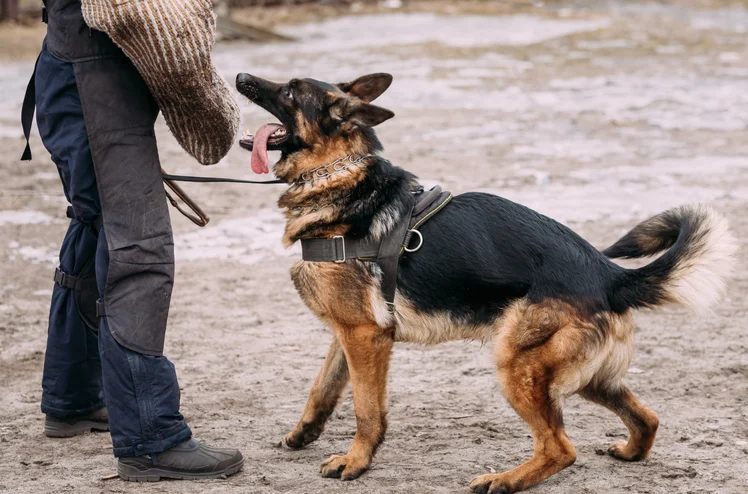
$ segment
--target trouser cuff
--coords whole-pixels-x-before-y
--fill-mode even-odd
[[[167,437],[152,441],[145,441],[132,445],[113,448],[114,456],[118,458],[123,457],[141,456],[163,452],[191,438],[192,435],[191,430],[186,423]]]
[[[100,409],[105,407],[104,401],[97,402],[96,404],[82,408],[66,408],[64,409],[55,407],[50,405],[42,398],[41,411],[45,414],[58,419],[65,419],[78,417],[88,415]]]

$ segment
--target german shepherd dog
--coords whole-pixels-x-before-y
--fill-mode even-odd
[[[577,454],[564,429],[562,413],[564,398],[575,393],[616,413],[630,431],[629,440],[610,445],[609,454],[624,461],[644,460],[652,448],[658,426],[658,416],[640,402],[622,382],[633,354],[632,310],[679,303],[696,309],[712,306],[722,292],[736,246],[725,219],[706,206],[683,206],[660,214],[640,224],[602,253],[564,225],[504,198],[483,193],[460,194],[421,228],[424,244],[418,252],[401,257],[393,312],[389,310],[380,292],[381,272],[376,263],[352,259],[343,263],[299,261],[291,270],[292,282],[311,311],[332,328],[333,337],[327,357],[315,381],[299,423],[283,440],[289,448],[301,448],[317,440],[349,380],[352,384],[357,430],[347,454],[331,457],[321,464],[321,476],[351,480],[365,473],[385,436],[387,371],[394,342],[434,344],[458,339],[492,341],[500,385],[508,402],[527,423],[534,435],[534,454],[529,461],[509,471],[477,477],[470,486],[477,493],[510,493],[529,488],[574,463]],[[294,79],[282,85],[247,74],[237,75],[237,90],[281,121],[263,126],[254,136],[245,134],[239,145],[252,151],[253,170],[267,173],[267,150],[282,151],[272,171],[289,186],[278,202],[287,219],[283,240],[286,247],[302,239],[342,236],[377,239],[387,235],[407,214],[416,177],[377,155],[383,149],[372,128],[395,116],[391,111],[371,104],[393,82],[389,74],[374,74],[336,85],[309,79]],[[639,269],[627,269],[611,262],[609,258],[641,258],[663,254]],[[340,157],[359,157],[342,167]]]

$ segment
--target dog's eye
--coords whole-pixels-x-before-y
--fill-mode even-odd
[[[285,94],[286,98],[290,100],[293,100],[293,94],[291,90],[289,89],[287,89]]]

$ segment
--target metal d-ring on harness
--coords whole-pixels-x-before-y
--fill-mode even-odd
[[[375,262],[382,270],[381,287],[382,295],[390,310],[394,312],[394,300],[397,283],[397,274],[400,257],[404,252],[414,253],[420,250],[424,244],[424,235],[417,229],[449,203],[453,196],[450,192],[442,191],[441,187],[437,186],[425,193],[422,187],[414,191],[412,203],[397,225],[383,238],[375,241],[338,235],[331,238],[315,239],[302,239],[302,260],[312,262],[328,262],[343,263],[351,259],[367,262]],[[414,239],[418,242],[413,244]]]
[[[406,240],[403,248],[405,252],[412,253],[417,252],[422,246],[424,241],[423,236],[420,231],[415,229],[410,229],[406,235]],[[409,247],[411,238],[413,234],[417,235],[419,242],[416,246],[411,248]]]

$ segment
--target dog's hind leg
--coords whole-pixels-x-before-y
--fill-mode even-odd
[[[349,380],[349,372],[345,354],[336,334],[333,332],[333,338],[324,363],[311,389],[308,400],[301,418],[294,430],[284,437],[283,443],[290,448],[299,449],[315,441],[321,434],[327,421],[337,405],[339,399]]]
[[[352,327],[338,327],[338,336],[345,353],[352,382],[354,406],[357,424],[356,434],[347,454],[343,456],[332,456],[321,465],[320,472],[323,477],[340,478],[344,480],[352,480],[358,477],[368,469],[378,447],[384,439],[386,428],[386,389],[388,368],[394,341],[392,335],[384,332],[375,324]]]
[[[565,432],[563,424],[562,410],[559,405],[549,394],[549,384],[543,371],[539,365],[538,368],[526,374],[515,368],[503,371],[506,380],[517,380],[505,388],[505,396],[515,410],[528,424],[534,437],[534,454],[530,460],[518,467],[500,474],[488,474],[477,478],[470,484],[473,492],[481,494],[504,494],[513,493],[533,486],[574,463],[576,458],[576,451]]]
[[[618,415],[629,430],[630,436],[628,441],[615,443],[609,447],[608,452],[611,456],[628,461],[637,461],[646,458],[653,445],[659,424],[657,415],[638,401],[636,397],[623,384],[610,388],[589,386],[580,393],[582,397],[590,401],[604,406]]]
[[[470,485],[475,494],[509,494],[526,489],[546,479],[573,464],[576,459],[576,451],[565,431],[561,406],[563,398],[568,392],[568,370],[572,368],[575,342],[578,331],[568,323],[567,317],[525,304],[518,304],[507,311],[495,342],[496,346],[498,375],[504,396],[517,413],[530,427],[534,440],[534,453],[530,460],[511,470],[498,474],[489,474],[478,477]]]

